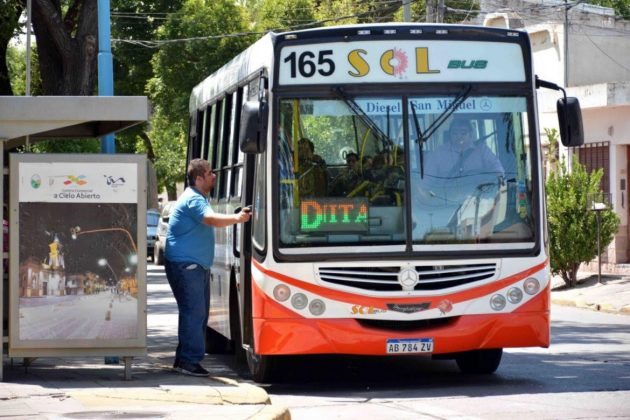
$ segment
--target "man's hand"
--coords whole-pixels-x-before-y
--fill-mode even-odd
[[[240,212],[237,215],[237,219],[238,223],[244,223],[249,221],[251,217],[251,210],[252,212],[251,206],[247,206],[247,207],[242,208]]]

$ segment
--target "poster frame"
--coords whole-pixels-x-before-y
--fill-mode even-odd
[[[146,336],[147,332],[146,305],[146,264],[147,252],[146,245],[147,169],[146,155],[122,154],[21,154],[11,153],[10,158],[10,177],[9,236],[10,242],[9,287],[9,357],[52,357],[75,356],[143,356],[147,354]],[[136,273],[137,289],[136,336],[128,338],[58,339],[21,339],[19,335],[20,251],[20,165],[24,163],[59,165],[80,164],[89,168],[90,165],[131,164],[135,165],[137,199],[131,205],[135,204],[137,215],[135,242],[137,259]]]

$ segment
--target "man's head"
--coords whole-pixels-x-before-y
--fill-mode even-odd
[[[462,146],[466,146],[473,142],[473,132],[472,127],[469,121],[465,119],[458,118],[453,120],[449,129],[449,135],[451,142],[457,145]]]
[[[312,158],[314,151],[314,144],[310,139],[306,138],[301,138],[298,142],[298,148],[299,156],[301,160],[309,160]]]
[[[358,160],[358,156],[356,153],[352,152],[346,154],[346,162],[348,166],[348,167],[353,168],[357,165]]]
[[[194,187],[205,195],[209,194],[215,184],[216,179],[216,175],[211,171],[209,163],[203,159],[194,159],[189,162],[187,173],[187,177],[189,186]]]

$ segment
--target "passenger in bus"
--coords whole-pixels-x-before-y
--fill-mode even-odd
[[[331,195],[336,196],[346,196],[354,190],[362,180],[359,165],[359,158],[357,154],[352,152],[346,154],[346,165],[334,179],[331,183]]]
[[[210,373],[199,364],[204,359],[205,349],[205,339],[209,310],[209,280],[210,270],[214,257],[214,228],[230,226],[239,223],[244,223],[250,221],[250,212],[246,208],[235,214],[224,214],[214,213],[208,202],[208,197],[216,182],[216,176],[212,171],[208,162],[202,159],[192,159],[187,170],[188,187],[179,198],[170,216],[165,251],[165,272],[177,303],[179,313],[178,328],[178,341],[173,368],[178,372],[193,376],[206,376]]]
[[[401,205],[403,192],[404,172],[403,166],[394,164],[394,159],[389,151],[383,151],[374,157],[370,170],[366,172],[365,178],[370,181],[370,186],[367,193],[371,203],[378,205]],[[400,161],[404,161],[401,156]]]
[[[424,174],[430,177],[441,179],[449,179],[474,175],[489,174],[495,177],[504,175],[504,169],[497,155],[492,152],[483,142],[476,142],[472,126],[469,120],[462,118],[455,118],[450,127],[444,143],[428,156],[425,161]]]
[[[299,158],[298,165],[298,174],[300,197],[317,197],[326,196],[328,183],[327,174],[325,167],[325,161],[318,155],[314,154],[314,144],[309,138],[303,138],[298,141],[298,154]]]

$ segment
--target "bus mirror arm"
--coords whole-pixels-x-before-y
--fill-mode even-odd
[[[580,104],[577,98],[573,97],[567,97],[565,89],[551,82],[540,79],[535,75],[535,88],[545,88],[563,92],[563,98],[558,99],[556,106],[557,110],[561,140],[564,147],[574,147],[581,146],[584,142],[583,128]]]

